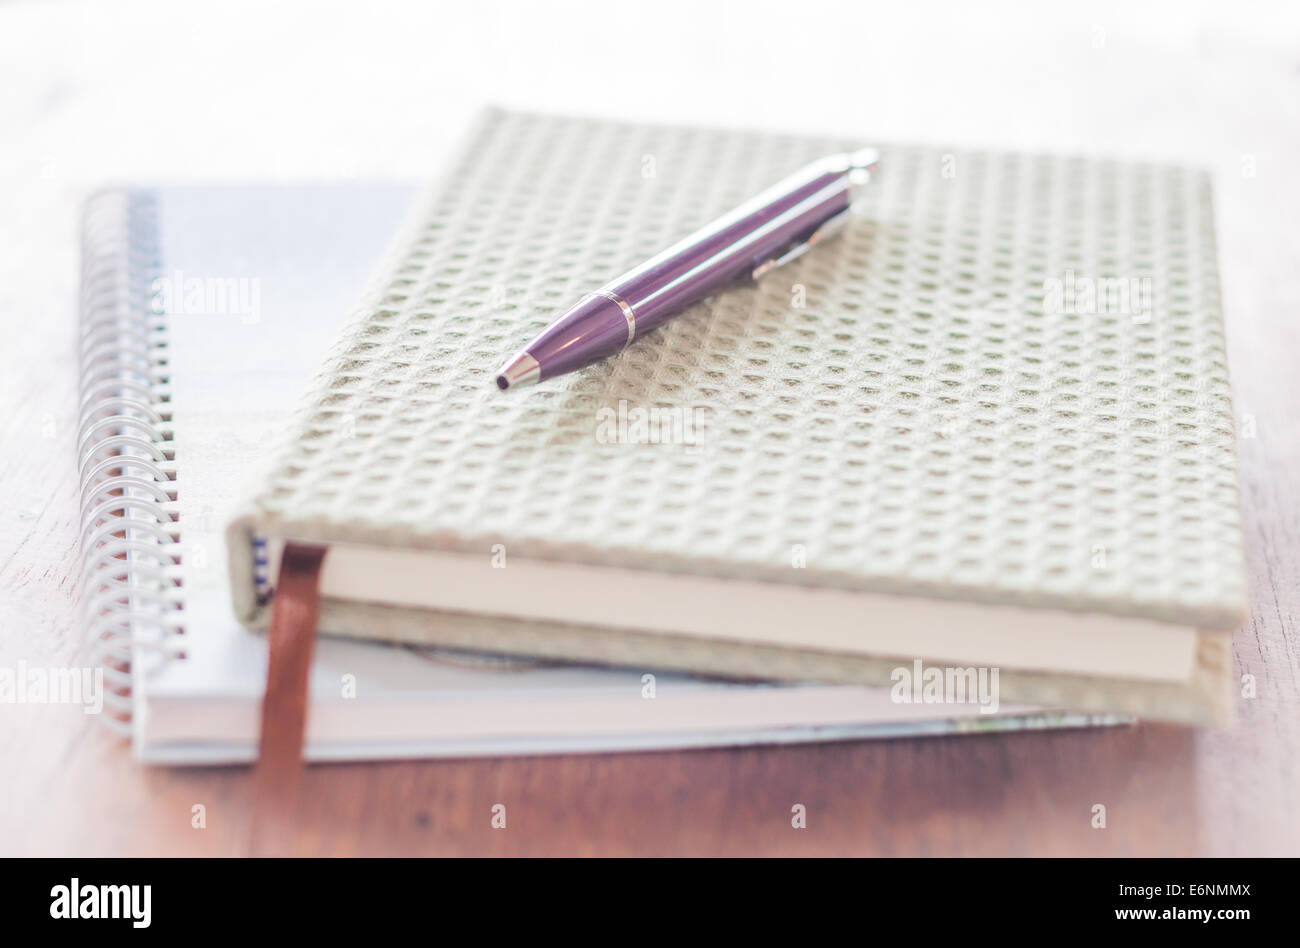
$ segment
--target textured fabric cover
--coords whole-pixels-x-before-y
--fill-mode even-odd
[[[621,124],[492,112],[337,347],[294,441],[256,501],[258,516],[277,532],[477,551],[505,541],[512,554],[1093,609],[1219,626],[1236,621],[1245,597],[1233,437],[1208,182],[1201,172],[1101,161],[888,147],[862,214],[842,237],[750,286],[723,294],[591,370],[504,396],[491,385],[497,364],[582,294],[813,157],[859,142]],[[702,429],[695,445],[601,444],[598,412],[623,399],[631,407],[684,406]],[[1074,277],[1150,280],[1149,323],[1131,313],[1046,312],[1044,282]],[[795,545],[805,548],[806,569],[790,568]]]
[[[713,298],[604,363],[534,388],[500,394],[492,380],[499,363],[585,293],[815,157],[867,142],[740,131],[660,127],[492,111],[479,123],[463,156],[413,214],[315,386],[287,446],[229,536],[237,611],[246,621],[258,618],[250,537],[263,536],[484,552],[504,543],[510,555],[1151,617],[1225,631],[1242,619],[1245,591],[1233,430],[1208,177],[1197,170],[1097,160],[886,145],[860,211],[843,235],[759,281]],[[608,418],[664,408],[693,424],[694,443],[609,443]],[[420,620],[405,616],[398,637],[416,637]]]

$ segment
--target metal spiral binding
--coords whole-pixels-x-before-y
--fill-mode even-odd
[[[83,224],[78,454],[81,489],[82,602],[92,661],[105,669],[104,721],[114,730],[129,734],[132,714],[132,681],[141,664],[162,663],[182,656],[183,617],[180,534],[170,397],[166,318],[153,307],[154,282],[159,273],[155,201],[138,193],[115,191],[98,194],[87,203]]]

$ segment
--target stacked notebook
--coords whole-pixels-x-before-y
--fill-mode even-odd
[[[88,387],[85,410],[136,420],[138,438],[84,451],[88,461],[142,455],[108,470],[162,514],[152,523],[87,527],[124,535],[157,570],[136,570],[132,604],[91,618],[96,637],[121,665],[140,751],[150,760],[241,759],[253,754],[265,664],[265,627],[286,543],[326,548],[306,755],[316,758],[673,746],[1086,723],[1124,712],[1187,722],[1223,721],[1231,710],[1229,637],[1245,601],[1234,447],[1208,181],[1196,170],[1088,160],[885,146],[862,211],[840,237],[757,283],[715,297],[603,363],[532,389],[501,394],[492,383],[495,366],[581,295],[813,158],[863,141],[612,123],[491,111],[444,180],[414,203],[358,305],[344,313],[407,200],[400,188],[109,194],[92,206],[88,235],[88,327],[98,299],[114,296],[119,325],[167,346],[146,349],[128,396]],[[260,277],[259,316],[220,323],[140,306],[161,272]],[[899,671],[928,667],[998,670],[999,708],[905,701]],[[87,582],[103,590],[96,549],[90,545]],[[294,403],[299,413],[273,452],[272,437]],[[95,289],[95,272],[117,271],[113,292]],[[235,502],[256,460],[251,501]],[[304,402],[294,394],[320,363]],[[114,555],[108,573],[131,573]]]

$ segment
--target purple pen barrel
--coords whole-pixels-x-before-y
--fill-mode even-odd
[[[740,280],[747,279],[792,251],[797,252],[828,222],[849,210],[853,183],[843,161],[825,159],[801,170],[603,288],[625,299],[635,312],[637,335],[655,328],[682,310]]]
[[[498,371],[497,384],[502,389],[528,384],[568,373],[615,353],[640,336],[656,328],[690,306],[743,279],[757,278],[769,269],[801,255],[847,220],[855,189],[864,183],[876,160],[873,149],[833,156],[811,164],[581,300]]]
[[[555,322],[525,350],[537,361],[540,371],[538,381],[575,371],[598,359],[612,355],[624,348],[635,335],[635,328],[630,329],[628,318],[617,301],[602,295],[593,294],[585,297]]]

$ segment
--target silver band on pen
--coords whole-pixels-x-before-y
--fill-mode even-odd
[[[633,341],[635,334],[636,318],[633,310],[629,303],[615,293],[605,290],[599,290],[598,294],[618,305],[624,316],[627,326],[627,337],[625,346]]]

